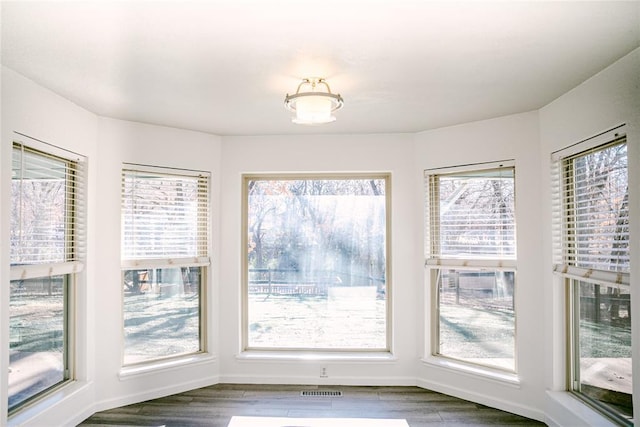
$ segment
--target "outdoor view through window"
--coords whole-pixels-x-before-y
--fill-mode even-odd
[[[348,176],[300,177],[245,176],[245,216],[246,268],[245,272],[246,308],[245,347],[251,349],[382,350],[388,350],[388,322],[387,239],[389,177],[385,175],[365,176]]]
[[[76,284],[75,275],[83,269],[80,259],[83,251],[82,234],[84,221],[81,209],[83,198],[82,184],[83,178],[81,163],[30,148],[20,143],[14,143],[12,158],[10,241],[11,276],[9,310],[9,333],[8,402],[10,410],[16,409],[72,377],[72,327],[74,308],[70,297]]]
[[[514,296],[516,281],[516,255],[514,169],[504,163],[493,165],[476,165],[456,171],[444,170],[426,174],[429,190],[428,207],[428,263],[431,270],[432,296],[437,306],[434,326],[433,354],[515,372],[515,324]]]
[[[615,414],[624,423],[630,423],[633,415],[632,392],[631,301],[629,235],[629,192],[627,150],[626,141],[622,138],[610,143],[562,159],[559,188],[562,192],[558,200],[562,205],[562,216],[558,215],[563,221],[563,232],[561,237],[562,259],[554,266],[557,273],[563,275],[571,293],[572,318],[570,332],[571,340],[572,390],[609,413]]]
[[[122,174],[122,264],[123,272],[124,364],[129,365],[170,357],[176,357],[203,351],[203,289],[206,285],[206,269],[210,263],[208,255],[208,203],[209,173],[135,165],[125,165]]]

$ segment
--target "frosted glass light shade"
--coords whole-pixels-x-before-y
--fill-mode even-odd
[[[331,99],[323,96],[307,96],[299,99],[296,103],[296,114],[292,121],[299,124],[320,124],[335,121],[335,116],[332,115],[332,104]]]
[[[322,124],[332,122],[336,120],[333,112],[342,107],[343,103],[342,97],[338,94],[331,93],[329,86],[323,79],[304,79],[294,95],[287,95],[285,99],[285,107],[296,114],[292,118],[292,122],[299,124]],[[309,90],[301,92],[301,88]]]

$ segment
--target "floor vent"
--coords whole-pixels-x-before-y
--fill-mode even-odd
[[[306,397],[341,397],[343,392],[339,391],[330,391],[310,390],[305,390],[301,391],[301,396]]]

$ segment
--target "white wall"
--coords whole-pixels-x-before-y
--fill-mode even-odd
[[[415,226],[420,214],[413,209],[412,198],[416,184],[412,171],[413,147],[413,135],[396,135],[224,137],[223,142],[222,197],[221,201],[222,239],[224,250],[221,254],[220,298],[222,302],[220,316],[221,352],[220,356],[221,368],[220,380],[224,382],[362,384],[414,384],[415,368],[417,357],[415,321],[417,314],[414,266],[419,259],[414,252]],[[390,172],[392,184],[392,216],[391,277],[394,335],[393,351],[396,360],[379,362],[358,360],[310,361],[290,360],[250,360],[237,358],[240,351],[241,257],[241,174],[259,172]],[[320,364],[328,365],[329,378],[320,379]]]
[[[540,320],[540,307],[544,304],[542,289],[538,273],[542,265],[540,232],[542,228],[539,205],[540,185],[539,181],[538,116],[536,112],[515,115],[424,132],[416,135],[416,148],[414,180],[421,180],[425,169],[504,160],[515,160],[516,182],[517,276],[515,295],[518,385],[494,378],[490,380],[483,376],[453,371],[441,365],[438,360],[430,357],[429,343],[422,342],[421,356],[426,360],[418,366],[416,375],[421,386],[543,420],[543,400],[540,392],[544,386],[540,372],[544,346],[544,332],[538,327]],[[428,337],[431,326],[430,309],[432,304],[428,290],[428,271],[421,268],[419,279],[415,286],[422,288],[421,298],[424,303],[420,311],[418,324],[425,325],[420,334]],[[423,187],[415,196],[421,203],[424,199]],[[416,232],[422,237],[422,229],[416,224]]]
[[[202,133],[104,118],[98,118],[98,137],[99,177],[96,191],[100,195],[95,215],[101,234],[97,237],[97,253],[100,263],[96,266],[95,293],[99,315],[96,320],[95,334],[101,338],[96,341],[96,381],[99,386],[96,391],[96,401],[99,409],[113,407],[212,384],[217,381],[218,368],[216,356],[218,343],[215,327],[207,328],[210,357],[196,358],[193,363],[167,369],[156,369],[149,372],[133,371],[134,375],[124,375],[121,369],[123,347],[122,332],[122,290],[120,271],[120,200],[122,162],[206,171],[212,173],[212,246],[210,251],[213,262],[209,272],[207,303],[213,313],[217,312],[217,283],[219,240],[219,219],[216,207],[220,189],[220,137]],[[167,367],[160,363],[159,368]]]
[[[577,411],[571,400],[552,391],[563,390],[566,376],[564,350],[563,303],[562,292],[551,272],[552,259],[550,189],[550,153],[601,133],[615,126],[626,123],[629,166],[630,218],[637,220],[640,216],[640,52],[639,48],[540,110],[540,147],[541,153],[540,180],[542,187],[541,201],[542,207],[542,229],[544,258],[541,270],[545,294],[544,314],[545,324],[545,384],[548,390],[547,413],[550,424],[565,425],[584,425],[588,422],[597,424],[604,421],[590,412]],[[631,281],[632,313],[640,313],[640,222],[631,221],[630,238],[632,262]],[[632,319],[632,329],[634,385],[633,392],[635,413],[640,412],[640,320],[635,315]]]

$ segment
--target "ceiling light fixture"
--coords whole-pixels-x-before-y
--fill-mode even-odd
[[[295,113],[292,119],[292,123],[303,124],[320,124],[332,122],[336,120],[335,116],[332,113],[342,107],[344,103],[343,98],[338,94],[333,94],[327,82],[322,78],[305,78],[298,86],[295,94],[291,95],[287,94],[284,102],[287,109]]]

